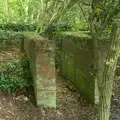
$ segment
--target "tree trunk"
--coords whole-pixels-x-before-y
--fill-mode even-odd
[[[116,22],[113,26],[111,37],[111,46],[106,58],[105,63],[102,58],[101,60],[103,61],[99,61],[98,64],[98,69],[97,78],[98,82],[99,96],[99,108],[100,112],[99,116],[99,120],[109,120],[109,118],[111,98],[112,89],[113,81],[114,74],[116,67],[118,56],[118,51],[120,47],[120,28]],[[101,67],[99,63],[103,63],[103,66],[101,70],[100,67]]]

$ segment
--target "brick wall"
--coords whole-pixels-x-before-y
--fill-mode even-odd
[[[26,37],[25,41],[24,42],[24,49],[26,50],[30,64],[31,72],[33,77],[34,83],[35,94],[37,103],[38,106],[42,105],[48,107],[56,107],[56,86],[55,67],[55,63],[54,59],[55,55],[55,47],[54,42],[40,36],[35,36],[37,37]]]

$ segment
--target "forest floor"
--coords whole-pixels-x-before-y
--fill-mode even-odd
[[[15,93],[11,94],[0,92],[0,120],[97,120],[97,106],[94,106],[86,102],[82,96],[72,87],[74,86],[70,86],[69,83],[64,80],[57,74],[56,83],[57,81],[57,108],[55,109],[36,107],[35,103],[34,94],[32,89],[29,89],[25,92],[19,91]],[[110,120],[120,120],[120,78],[115,77],[114,83],[111,108],[111,116]]]
[[[71,91],[71,89],[69,88],[67,83],[60,79],[62,78],[58,77],[57,78],[57,107],[56,109],[44,108],[37,108],[34,103],[34,98],[32,90],[29,90],[29,91],[25,93],[19,92],[12,94],[5,93],[1,92],[0,97],[0,120],[94,120],[97,114],[97,107],[95,107],[89,104],[75,91]],[[118,79],[115,80],[115,81],[113,93],[114,93],[112,97],[111,114],[112,116],[110,120],[120,120],[120,80]]]
[[[57,77],[57,107],[56,109],[44,108],[37,108],[35,104],[34,103],[34,96],[32,90],[27,90],[29,91],[25,93],[19,92],[13,94],[3,93],[1,91],[0,98],[0,120],[90,120],[90,116],[91,118],[91,120],[93,120],[94,115],[95,111],[95,108],[88,104],[77,92],[73,91],[71,91],[66,82],[65,82],[59,77]]]

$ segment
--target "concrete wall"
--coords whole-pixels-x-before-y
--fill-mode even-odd
[[[38,106],[42,105],[46,107],[56,107],[56,92],[55,69],[55,63],[54,59],[55,55],[55,47],[53,41],[51,41],[42,37],[38,36],[40,37],[36,36],[38,37],[26,37],[26,39],[24,41],[24,49],[25,49],[28,56],[28,57],[30,64],[31,72],[33,77],[35,93],[37,104]]]
[[[82,37],[70,35],[64,35],[64,39],[62,39],[61,44],[61,72],[62,76],[66,77],[71,80],[72,83],[76,86],[83,96],[85,96],[89,101],[93,102],[95,98],[94,92],[95,88],[95,81],[94,77],[93,60],[94,59],[93,52],[93,47],[91,39],[87,36],[86,37]]]
[[[95,58],[94,54],[95,54],[94,44],[92,40],[91,41],[91,37],[86,34],[82,33],[77,33],[79,34],[73,33],[63,33],[61,39],[61,53],[60,72],[62,76],[68,78],[76,87],[80,92],[89,102],[98,104],[96,103],[100,102],[98,101],[99,96],[98,92],[97,81],[94,76],[95,76],[96,71],[95,70]],[[99,43],[101,55],[100,60],[105,59],[106,54],[108,49],[109,44],[108,43],[106,40],[100,40]]]

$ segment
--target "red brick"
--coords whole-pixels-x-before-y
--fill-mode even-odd
[[[42,75],[43,74],[48,74],[50,72],[48,71],[38,71],[37,73]]]
[[[55,84],[44,84],[45,89],[47,87],[55,87],[57,85]]]

